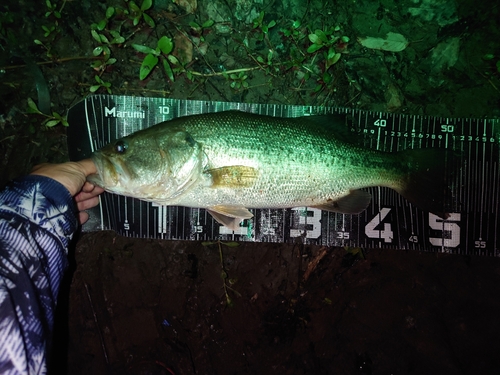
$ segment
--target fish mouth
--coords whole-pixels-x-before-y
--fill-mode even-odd
[[[88,176],[87,176],[86,180],[96,186],[98,186],[104,188],[104,183],[101,178],[99,174],[93,174]]]
[[[118,175],[115,167],[111,160],[110,160],[105,156],[98,153],[94,153],[91,157],[91,159],[94,163],[97,169],[97,173],[87,176],[87,180],[93,184],[101,187],[105,189],[111,188],[117,185],[118,181]]]

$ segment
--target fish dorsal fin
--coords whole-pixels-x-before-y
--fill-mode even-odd
[[[237,166],[228,166],[217,168],[212,169],[208,169],[205,173],[210,174],[212,178],[212,187],[222,187],[237,188],[248,187],[252,186],[255,182],[258,176],[258,172],[256,168],[251,167],[247,166],[235,165]]]
[[[241,221],[245,219],[253,218],[253,214],[249,210],[244,207],[234,206],[217,205],[209,208],[207,210],[214,218],[216,221],[232,230],[237,230]]]
[[[369,204],[371,200],[371,194],[365,191],[361,190],[352,190],[348,195],[336,200],[331,202],[327,202],[323,204],[312,206],[310,207],[316,208],[327,211],[348,214],[358,214],[365,210]]]

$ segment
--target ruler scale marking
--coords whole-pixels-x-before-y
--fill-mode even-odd
[[[101,147],[116,138],[162,121],[185,115],[238,108],[249,111],[286,117],[340,112],[346,114],[353,123],[352,131],[364,137],[366,145],[385,151],[433,147],[463,150],[462,170],[450,181],[456,188],[452,203],[459,209],[453,217],[458,221],[438,220],[439,229],[432,229],[434,217],[416,208],[390,189],[380,187],[367,189],[373,194],[372,202],[366,211],[356,217],[308,209],[304,213],[304,223],[299,226],[304,233],[306,242],[310,243],[389,248],[399,248],[472,254],[500,255],[498,248],[500,183],[499,160],[498,120],[457,119],[384,113],[351,109],[322,108],[307,106],[267,105],[198,101],[185,101],[162,98],[145,98],[106,96],[101,95],[88,98],[82,104],[85,120],[82,124],[90,150]],[[148,237],[170,239],[220,239],[220,227],[203,209],[152,206],[148,203],[111,195],[107,193],[100,197],[101,205],[97,210],[95,228],[116,230],[120,234],[136,237]],[[244,222],[241,234],[228,233],[224,238],[238,240],[250,240],[291,241],[289,225],[283,225],[289,216],[291,223],[298,213],[290,210],[269,210],[266,214],[252,209],[254,219]],[[135,112],[129,117],[109,116],[112,110],[122,113]],[[441,245],[437,247],[430,244],[431,239],[441,238]],[[369,238],[365,232],[366,224],[372,227]],[[261,236],[258,231],[265,228],[270,234]],[[313,231],[319,230],[319,237],[311,238]],[[135,113],[142,113],[141,117],[135,118]]]

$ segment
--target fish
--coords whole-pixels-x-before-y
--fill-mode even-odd
[[[371,200],[371,194],[362,188],[378,186],[391,188],[418,207],[445,219],[449,216],[444,207],[443,197],[449,189],[447,182],[446,163],[451,154],[446,150],[434,148],[405,150],[397,152],[384,152],[364,147],[359,143],[359,136],[348,127],[346,115],[338,114],[284,118],[233,110],[185,116],[166,121],[116,140],[93,153],[91,157],[96,166],[97,173],[88,177],[88,181],[112,193],[132,197],[162,205],[172,205],[206,209],[216,221],[235,231],[242,221],[254,217],[249,209],[308,207],[346,214],[359,214],[367,208]]]

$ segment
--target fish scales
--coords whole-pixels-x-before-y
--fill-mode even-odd
[[[229,111],[182,117],[153,126],[118,140],[95,152],[92,157],[98,169],[98,174],[88,179],[111,192],[163,204],[205,208],[222,224],[235,229],[241,220],[253,216],[247,208],[286,208],[304,206],[316,207],[335,212],[358,213],[364,210],[370,202],[370,194],[359,189],[372,186],[385,186],[394,189],[422,208],[446,218],[440,194],[446,189],[445,161],[449,154],[444,150],[408,150],[396,153],[387,153],[360,147],[346,126],[344,116],[336,115],[284,118],[259,115],[237,111]]]

